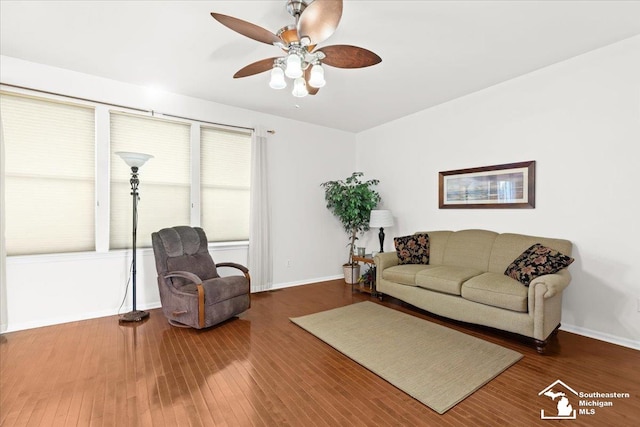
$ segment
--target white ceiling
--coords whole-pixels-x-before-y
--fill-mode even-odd
[[[237,17],[275,32],[294,20],[285,10],[286,0],[270,1],[10,1],[0,0],[0,54],[140,85],[157,87],[167,91],[354,132],[358,132],[470,93],[597,48],[640,34],[640,1],[375,1],[345,0],[342,21],[334,35],[320,45],[350,44],[370,49],[382,57],[382,64],[362,69],[339,69],[325,66],[327,84],[317,95],[299,99],[292,96],[289,88],[279,91],[268,88],[269,72],[234,80],[231,75],[247,64],[281,54],[277,48],[251,40],[226,28],[209,15],[213,11]]]

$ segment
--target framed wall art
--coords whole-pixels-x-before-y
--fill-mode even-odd
[[[504,208],[527,209],[535,207],[535,161],[522,162],[439,172],[439,208],[444,209],[494,208]]]

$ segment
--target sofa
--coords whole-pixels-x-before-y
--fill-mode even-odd
[[[531,279],[527,285],[505,274],[508,267],[513,274],[514,262],[533,246],[553,249],[563,257],[567,266],[572,262],[571,253],[572,243],[568,240],[507,233],[500,234],[489,230],[462,230],[458,231],[429,231],[417,233],[413,236],[427,236],[426,255],[416,261],[408,263],[400,255],[400,251],[380,253],[374,257],[376,268],[376,291],[382,296],[387,295],[434,314],[459,321],[486,326],[514,333],[533,339],[538,353],[544,353],[548,340],[559,328],[561,320],[562,292],[570,284],[571,276],[566,267],[540,271],[556,271],[549,274],[543,274]],[[398,241],[394,240],[398,250]]]

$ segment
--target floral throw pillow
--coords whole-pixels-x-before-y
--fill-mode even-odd
[[[399,262],[399,264],[429,264],[430,246],[428,234],[422,233],[406,236],[394,238],[394,243]]]
[[[546,247],[539,243],[536,243],[526,250],[511,263],[506,269],[504,274],[520,282],[526,286],[529,286],[530,282],[535,278],[542,275],[555,273],[569,266],[575,259],[563,254],[556,250]]]

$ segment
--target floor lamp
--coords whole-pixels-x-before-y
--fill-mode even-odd
[[[131,176],[130,180],[131,188],[131,193],[133,201],[133,219],[132,242],[132,284],[133,302],[132,311],[126,313],[120,317],[119,322],[138,322],[149,316],[148,312],[142,311],[136,309],[136,249],[137,227],[137,205],[139,198],[138,187],[139,183],[138,174],[138,169],[144,165],[148,160],[154,157],[147,154],[128,152],[116,152],[115,154],[121,157],[131,169]]]
[[[380,253],[384,252],[383,249],[384,240],[385,236],[384,231],[384,227],[389,227],[393,225],[393,218],[392,214],[390,210],[372,210],[370,214],[370,219],[369,224],[371,228],[379,227],[380,231],[379,231]]]

